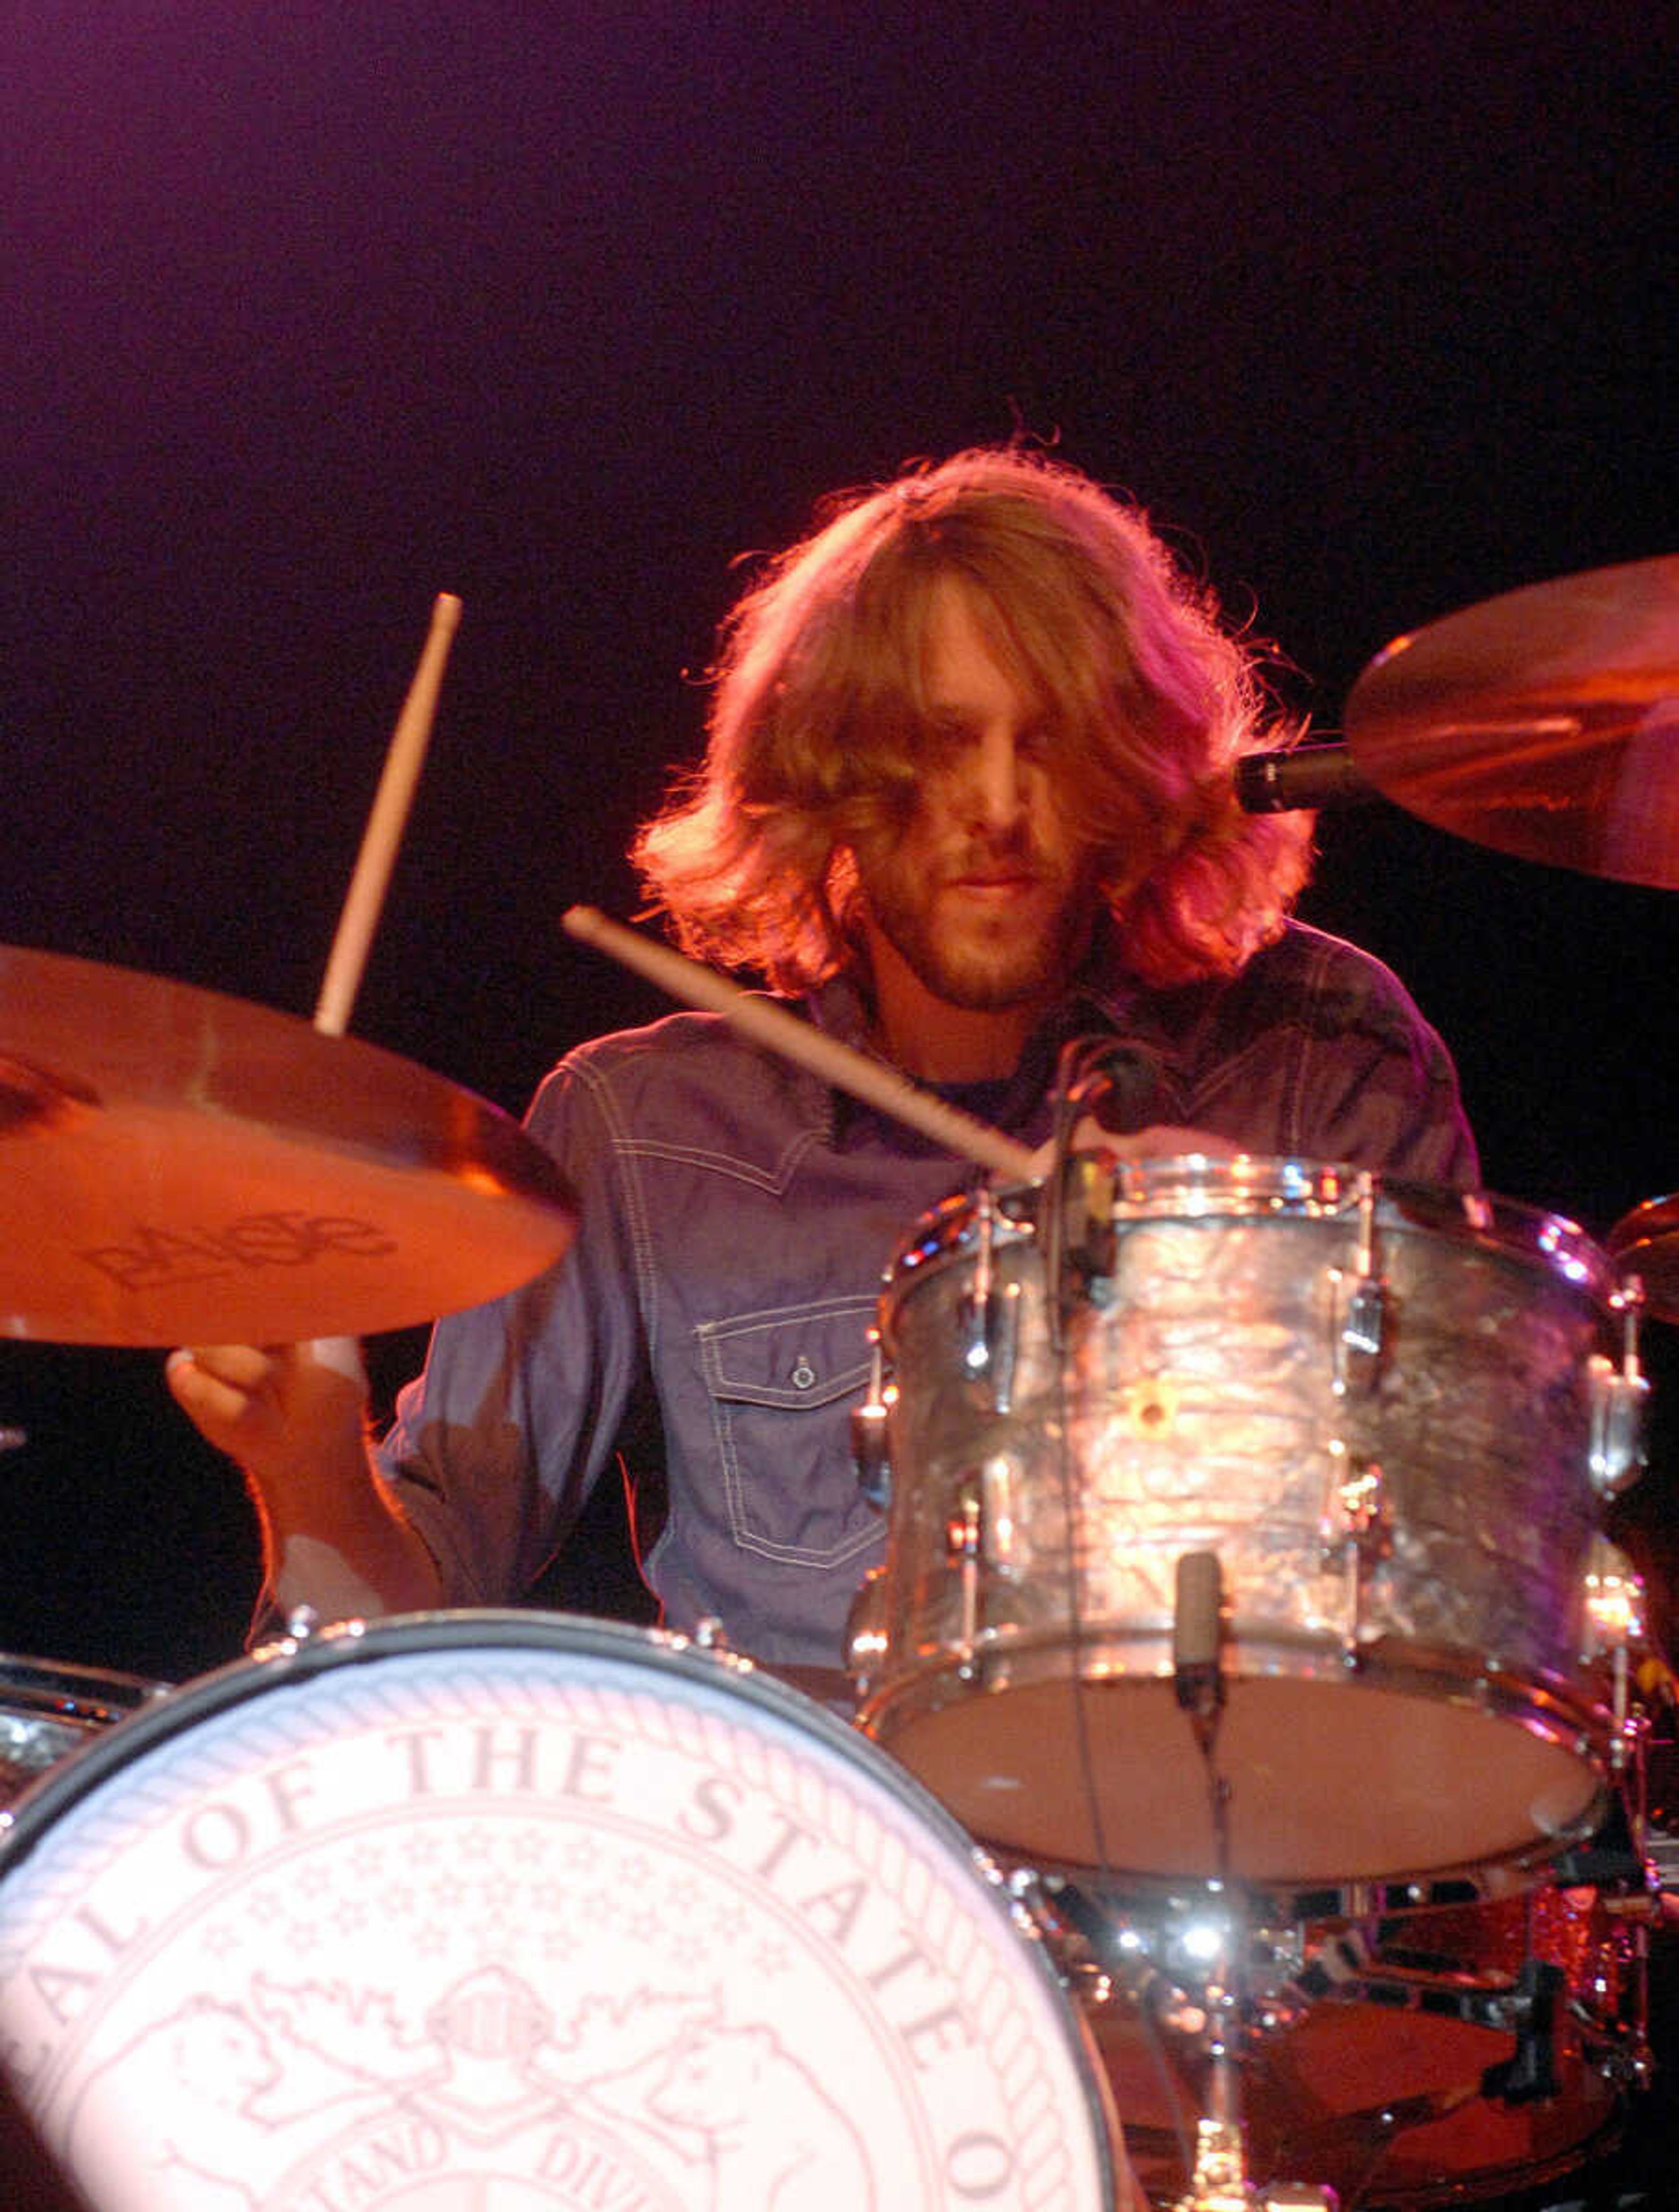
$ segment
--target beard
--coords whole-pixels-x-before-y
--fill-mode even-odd
[[[941,866],[931,866],[901,843],[888,852],[855,854],[865,915],[926,991],[953,1007],[975,1012],[1000,1012],[1055,998],[1074,974],[1087,949],[1098,901],[1091,868],[1064,872],[1050,867],[1040,856],[985,851]],[[1023,896],[991,908],[982,901],[965,896],[959,886],[962,876],[1016,861],[1033,873],[1033,888]]]

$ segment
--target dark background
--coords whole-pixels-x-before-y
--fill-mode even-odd
[[[1227,600],[1287,655],[1286,696],[1331,732],[1352,680],[1393,635],[1517,586],[1673,550],[1670,165],[1674,34],[1644,6],[1218,6],[767,8],[697,4],[279,6],[10,0],[0,56],[5,556],[0,566],[0,939],[147,970],[309,1014],[392,724],[439,588],[465,601],[437,732],[355,1017],[356,1030],[517,1111],[561,1049],[661,1002],[558,931],[573,900],[631,910],[625,840],[697,736],[712,629],[738,587],[737,556],[786,541],[824,490],[1020,428],[1143,501]],[[1322,867],[1304,912],[1392,960],[1455,1049],[1492,1188],[1606,1228],[1679,1180],[1669,1061],[1679,899],[1492,855],[1379,805],[1324,820]],[[252,1589],[253,1538],[237,1485],[171,1410],[152,1354],[0,1346],[0,1412],[30,1437],[0,1466],[0,1642],[177,1679],[235,1650]],[[375,1347],[385,1388],[421,1356],[414,1332]]]
[[[466,603],[435,739],[355,1018],[358,1031],[517,1111],[560,1051],[661,1003],[559,933],[567,903],[633,904],[618,854],[699,729],[710,633],[740,583],[731,562],[799,532],[821,492],[1020,428],[1145,502],[1197,568],[1294,664],[1285,695],[1330,732],[1355,675],[1394,635],[1518,586],[1675,549],[1670,222],[1674,18],[1645,4],[1175,4],[752,7],[688,0],[232,4],[230,0],[7,0],[0,11],[0,940],[133,967],[309,1014],[391,726],[439,588]],[[1671,1059],[1679,893],[1633,890],[1492,855],[1378,806],[1326,819],[1307,915],[1390,958],[1454,1048],[1493,1189],[1573,1215],[1597,1233],[1679,1180]],[[236,1652],[255,1586],[254,1536],[237,1481],[169,1407],[155,1354],[0,1346],[0,1414],[28,1435],[0,1464],[0,1645],[179,1680]],[[412,1331],[373,1347],[382,1390],[419,1360]],[[0,1264],[26,1303],[29,1262],[0,1229]]]

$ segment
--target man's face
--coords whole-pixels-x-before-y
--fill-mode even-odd
[[[926,684],[930,712],[940,741],[905,828],[860,843],[855,855],[864,901],[864,923],[879,967],[895,955],[926,993],[948,1006],[978,1012],[1016,1012],[1048,1005],[1059,993],[1085,948],[1095,906],[1091,855],[1070,823],[1070,807],[1058,795],[1043,702],[1025,689],[996,655],[968,593],[953,579],[936,586],[927,638]]]

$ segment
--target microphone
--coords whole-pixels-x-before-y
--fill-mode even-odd
[[[1250,813],[1342,808],[1369,803],[1380,795],[1355,767],[1345,741],[1325,741],[1282,750],[1246,756],[1238,763],[1235,775],[1236,795],[1241,809]]]
[[[1204,1550],[1181,1554],[1176,1563],[1172,1645],[1174,1686],[1178,1705],[1191,1717],[1205,1751],[1210,1747],[1211,1735],[1226,1696],[1221,1663],[1223,1594],[1221,1563],[1216,1552]]]
[[[1166,1066],[1159,1052],[1149,1045],[1106,1031],[1080,1035],[1062,1048],[1053,1092],[1061,1108],[1091,1115],[1113,1134],[1133,1131],[1176,1109],[1163,1090]]]

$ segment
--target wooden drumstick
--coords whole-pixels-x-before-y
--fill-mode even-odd
[[[313,1019],[315,1030],[327,1035],[345,1035],[432,730],[447,655],[461,616],[462,602],[452,594],[439,593],[435,600],[429,630],[408,694],[397,720],[331,951]]]
[[[1033,1156],[1027,1147],[922,1089],[900,1073],[817,1030],[768,998],[744,991],[710,969],[588,907],[574,905],[562,917],[563,927],[575,939],[599,949],[641,974],[679,1000],[723,1015],[739,1033],[924,1134],[953,1152],[1017,1181],[1031,1181],[1034,1176]]]

